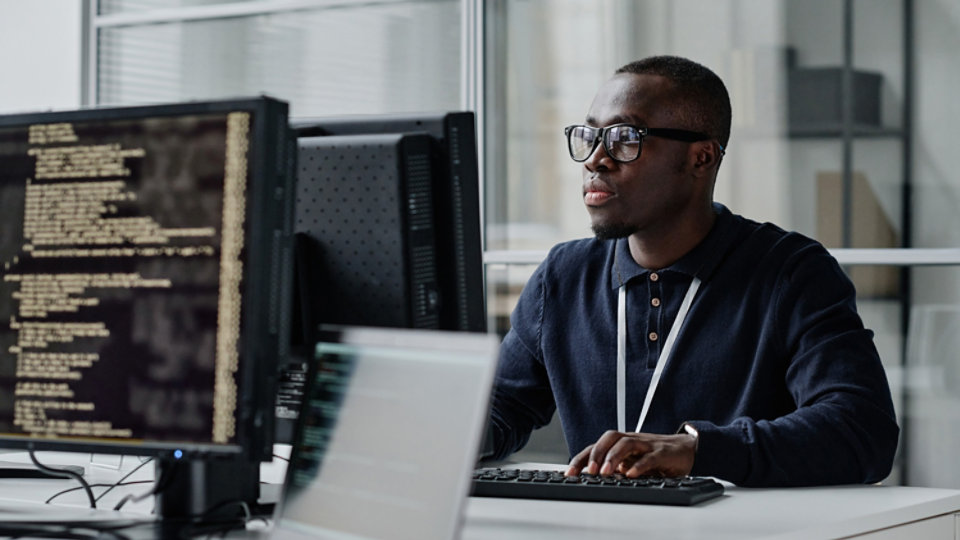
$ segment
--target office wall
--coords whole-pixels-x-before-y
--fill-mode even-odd
[[[0,0],[0,113],[6,113],[35,110],[77,108],[80,104],[81,28],[81,10],[83,3],[78,0]]]

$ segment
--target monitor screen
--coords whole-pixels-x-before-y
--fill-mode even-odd
[[[287,105],[268,97],[222,101],[0,116],[0,446],[150,454],[174,450],[268,456],[272,445],[274,380],[282,342],[277,338],[289,307],[289,269],[295,151],[287,118]]]
[[[305,538],[426,539],[455,539],[486,418],[498,347],[497,336],[475,333],[383,328],[339,327],[322,333],[308,379],[304,409],[293,443],[281,511],[276,515],[278,534],[297,531]]]

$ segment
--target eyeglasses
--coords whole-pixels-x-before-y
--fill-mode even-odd
[[[630,162],[637,159],[640,155],[643,138],[647,136],[654,136],[686,142],[695,142],[712,139],[708,134],[681,129],[663,128],[643,128],[628,124],[616,124],[599,128],[583,125],[575,125],[569,126],[564,129],[571,158],[577,162],[584,162],[591,156],[602,139],[605,151],[614,161],[622,163]],[[721,154],[725,153],[724,147],[720,145]]]

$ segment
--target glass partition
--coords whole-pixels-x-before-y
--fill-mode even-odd
[[[950,94],[960,80],[960,64],[948,60],[960,46],[960,7],[941,2],[916,3],[909,0],[720,0],[707,3],[690,0],[598,0],[586,11],[577,0],[495,0],[486,4],[485,137],[487,262],[498,267],[488,271],[488,289],[501,333],[522,277],[555,243],[591,235],[581,199],[581,167],[567,157],[562,127],[583,120],[597,87],[624,63],[654,54],[687,56],[712,68],[727,84],[733,107],[733,128],[728,151],[718,177],[715,198],[735,212],[811,236],[837,252],[858,289],[859,308],[866,325],[874,330],[909,444],[901,445],[904,453],[933,442],[928,432],[910,427],[906,345],[911,316],[928,304],[960,304],[960,249],[947,254],[947,261],[930,263],[902,248],[955,248],[960,246],[960,181],[947,159],[954,151],[947,148],[960,105]],[[534,458],[548,451],[566,455],[549,429],[530,443]],[[904,456],[891,481],[921,484],[927,480],[909,471],[917,459]],[[848,250],[891,249],[868,262],[849,262],[844,255]]]

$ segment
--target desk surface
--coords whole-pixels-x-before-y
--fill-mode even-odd
[[[681,507],[484,498],[471,498],[467,501],[461,540],[559,540],[588,538],[601,540],[638,539],[735,539],[766,538],[793,539],[832,538],[865,534],[942,516],[936,537],[958,538],[954,514],[960,512],[960,490],[887,486],[852,486],[776,489],[756,489],[728,486],[723,496],[692,507]],[[42,501],[54,493],[77,484],[69,480],[0,480],[0,511],[3,499]],[[90,465],[90,455],[50,455],[46,461],[87,465],[90,481],[115,481],[139,461],[128,457],[123,465],[113,470]],[[143,493],[149,486],[138,484],[110,492],[103,502],[111,504],[125,493]],[[56,501],[69,507],[83,506],[86,499],[81,493],[70,493]],[[145,501],[124,507],[132,515],[148,515],[153,503]],[[276,463],[262,467],[262,475],[266,481],[275,481],[283,476]],[[933,538],[932,533],[886,536],[881,538]],[[149,479],[152,475],[149,466],[134,476],[139,479]],[[516,466],[543,468],[543,464],[519,464]]]
[[[692,507],[564,502],[556,501],[483,498],[469,498],[462,540],[557,540],[590,538],[600,540],[629,539],[734,539],[765,538],[791,539],[832,538],[861,535],[945,515],[951,540],[956,534],[952,514],[960,512],[960,491],[943,489],[869,485],[804,488],[760,489],[727,485],[723,496]],[[536,464],[521,464],[526,468],[536,468]]]
[[[758,489],[729,488],[726,495],[694,507],[676,507],[473,498],[468,501],[463,540],[563,539],[668,539],[701,538],[724,539],[771,538],[832,538],[864,534],[936,516],[960,511],[960,491],[924,488],[867,486],[844,486],[832,488]]]

